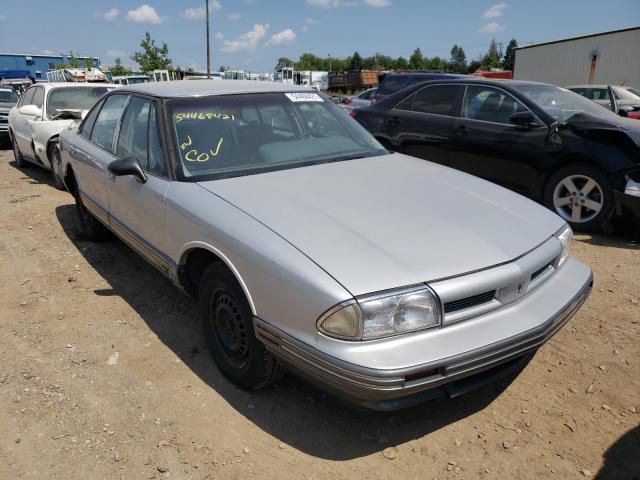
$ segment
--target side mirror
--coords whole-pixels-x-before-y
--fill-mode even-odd
[[[37,117],[42,117],[42,109],[41,109],[34,105],[25,105],[20,107],[19,106],[18,112],[23,115]]]
[[[529,128],[530,127],[536,126],[534,119],[534,117],[532,113],[528,111],[524,111],[520,112],[517,112],[511,115],[510,119],[510,123],[518,126],[525,127]]]
[[[618,115],[624,117],[628,117],[629,115],[627,114],[629,114],[628,110],[624,109],[625,108],[620,108],[618,111]]]
[[[115,160],[109,164],[108,169],[109,173],[114,176],[125,176],[130,175],[134,176],[139,183],[144,183],[147,181],[147,177],[137,159],[133,157],[126,157],[126,158]]]

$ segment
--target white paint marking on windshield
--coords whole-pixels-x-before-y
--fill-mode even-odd
[[[284,93],[292,102],[322,102],[324,101],[318,94],[314,93]]]

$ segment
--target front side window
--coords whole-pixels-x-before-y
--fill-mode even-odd
[[[104,104],[99,113],[91,134],[90,139],[93,143],[110,152],[113,152],[113,145],[114,135],[128,97],[127,95],[112,95],[105,100]]]
[[[148,141],[148,123],[150,106],[150,102],[144,99],[137,97],[132,97],[123,116],[118,137],[116,155],[120,158],[126,158],[133,157],[138,161],[144,170],[149,170],[147,149]]]
[[[104,94],[108,92],[108,88],[104,87],[62,87],[52,89],[49,93],[47,100],[47,114],[50,119],[53,119],[63,111],[68,110],[73,110],[79,112],[90,109]]]
[[[30,87],[22,96],[20,102],[20,106],[24,106],[33,104],[32,103],[33,97],[35,92],[38,87]]]
[[[160,135],[157,121],[157,117],[155,104],[152,103],[149,118],[149,171],[157,174],[161,176],[168,176],[168,172],[160,140]]]
[[[522,104],[510,95],[503,91],[491,87],[481,86],[467,86],[462,105],[462,110],[461,114],[462,118],[498,123],[509,124],[511,116],[515,113],[527,110]]]
[[[302,93],[268,93],[215,96],[200,98],[175,99],[168,102],[168,114],[184,177],[191,179],[211,179],[253,174],[276,170],[385,154],[386,150],[362,127],[329,99],[321,94],[306,92]]]
[[[43,108],[44,98],[44,92],[43,88],[37,87],[34,93],[32,104],[41,109]]]
[[[458,85],[437,85],[425,87],[416,93],[411,109],[413,112],[452,116],[457,94],[459,88]]]

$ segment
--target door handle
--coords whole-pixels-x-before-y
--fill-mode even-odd
[[[459,125],[456,129],[456,133],[460,135],[465,135],[470,132],[469,131],[468,127],[467,127],[464,125]]]

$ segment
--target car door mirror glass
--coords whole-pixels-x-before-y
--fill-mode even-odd
[[[132,157],[121,158],[110,163],[108,169],[111,175],[116,176],[126,176],[131,175],[135,177],[138,182],[143,183],[147,182],[147,177],[137,159]]]
[[[42,117],[42,110],[36,106],[34,105],[25,105],[20,107],[19,106],[18,112],[22,115],[34,117]]]
[[[528,111],[520,111],[522,112],[517,112],[511,115],[509,120],[512,124],[525,127],[532,127],[536,126],[534,119],[534,117],[532,113]]]

